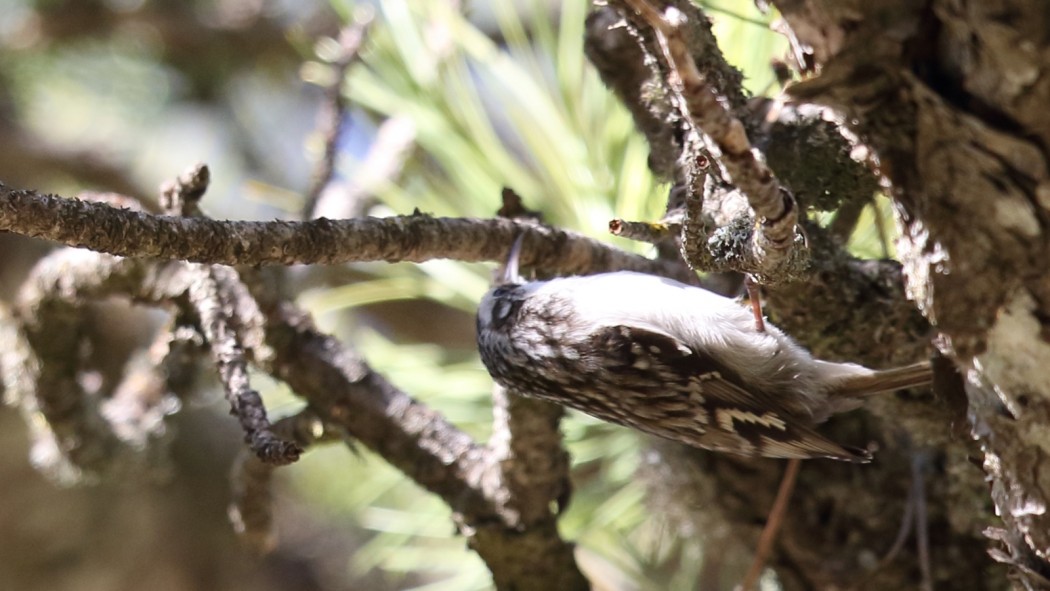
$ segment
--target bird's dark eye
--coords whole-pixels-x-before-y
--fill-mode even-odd
[[[492,315],[493,321],[502,323],[502,322],[506,321],[513,311],[515,307],[513,302],[506,300],[498,300],[493,304]]]
[[[494,288],[490,294],[485,297],[489,304],[487,322],[496,325],[504,324],[513,317],[523,304],[522,294],[520,290],[521,286],[517,284],[505,284]]]

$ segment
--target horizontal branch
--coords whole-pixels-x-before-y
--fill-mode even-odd
[[[0,186],[0,231],[8,231],[74,246],[127,257],[143,257],[226,265],[307,264],[331,264],[368,261],[419,262],[435,259],[453,259],[470,262],[502,260],[518,234],[524,234],[522,264],[565,274],[628,270],[653,273],[693,282],[678,265],[634,255],[582,235],[529,222],[501,219],[445,218],[419,214],[381,218],[364,218],[334,221],[323,218],[305,222],[274,221],[268,222],[218,221],[202,218],[159,216],[99,204]]]

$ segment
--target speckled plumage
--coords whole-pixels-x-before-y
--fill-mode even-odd
[[[834,413],[856,408],[862,395],[928,382],[928,368],[920,366],[877,372],[858,365],[819,361],[771,324],[760,333],[750,312],[732,300],[675,281],[637,273],[620,272],[498,286],[486,295],[479,308],[477,322],[479,351],[484,364],[497,382],[519,394],[549,400],[611,422],[698,447],[753,456],[800,458],[822,457],[863,462],[871,457],[866,451],[842,446],[821,436],[812,427]]]

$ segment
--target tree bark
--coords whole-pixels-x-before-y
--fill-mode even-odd
[[[1011,574],[1021,588],[1046,587],[1050,553],[1050,481],[1042,471],[1050,445],[1046,427],[1050,405],[1050,280],[1047,273],[1047,225],[1050,220],[1047,148],[1050,137],[1050,66],[1047,28],[1050,6],[1040,1],[937,0],[928,2],[783,0],[775,2],[801,43],[810,47],[819,74],[791,89],[795,98],[827,104],[841,111],[877,158],[878,171],[890,182],[902,236],[897,247],[907,281],[908,295],[937,332],[936,344],[964,375],[972,435],[980,441],[982,466],[991,482],[991,499],[1003,522],[984,533],[993,540],[993,557],[1012,565]]]
[[[773,564],[786,588],[895,588],[946,583],[957,589],[1001,588],[1008,583],[1002,569],[991,568],[986,552],[991,537],[993,558],[1012,565],[1011,576],[1029,587],[1045,585],[1050,534],[1044,522],[1048,481],[1039,470],[1045,451],[1050,382],[1042,370],[1050,360],[1050,294],[1045,233],[1050,205],[1046,163],[1048,78],[1046,28],[1050,7],[1038,2],[777,0],[809,78],[788,90],[796,100],[831,106],[856,137],[840,154],[863,154],[896,204],[903,236],[897,246],[903,263],[853,260],[821,229],[809,228],[812,266],[808,279],[768,290],[767,311],[776,322],[821,357],[887,366],[914,360],[932,344],[951,361],[940,364],[934,399],[904,393],[871,401],[871,417],[858,413],[832,422],[826,432],[845,441],[878,440],[877,462],[858,468],[817,461],[806,464]],[[756,537],[782,469],[774,462],[746,462],[659,444],[660,461],[653,465],[655,502],[675,507],[690,531],[727,532],[746,543]],[[660,62],[660,52],[642,31],[630,52],[625,34],[603,44],[592,30],[588,47],[591,59],[629,107],[653,146],[656,173],[676,169],[667,162],[689,148],[667,144],[681,121],[657,91],[644,96],[624,88],[632,81],[659,85],[666,74],[637,67],[602,68],[620,61]],[[805,147],[814,134],[788,135],[763,144],[773,170],[792,190],[813,193],[811,179],[834,165]],[[930,538],[930,558],[913,551],[880,565],[908,512],[921,518],[914,531]],[[828,209],[863,198],[863,189],[845,198],[837,187],[830,199],[805,201]],[[724,68],[708,49],[694,59],[718,81]],[[688,34],[705,35],[704,27],[692,23]],[[648,60],[630,57],[640,44]],[[688,14],[688,5],[662,1]],[[963,385],[952,365],[967,378]],[[993,482],[990,499],[985,478]]]

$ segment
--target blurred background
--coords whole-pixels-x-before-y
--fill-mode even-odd
[[[0,182],[70,196],[86,190],[118,192],[155,203],[159,185],[198,161],[210,165],[213,183],[202,205],[209,216],[228,219],[302,219],[313,171],[324,154],[325,88],[336,87],[347,100],[332,181],[320,195],[313,213],[331,218],[425,212],[441,215],[494,216],[502,187],[511,187],[548,221],[644,254],[646,247],[606,235],[609,219],[655,220],[663,213],[667,191],[647,170],[648,147],[614,97],[605,90],[582,52],[588,0],[378,0],[371,2],[308,0],[0,0]],[[259,559],[240,545],[226,518],[230,466],[242,438],[215,381],[205,374],[198,397],[184,404],[168,426],[169,464],[136,478],[62,488],[32,469],[27,431],[17,411],[0,406],[0,590],[425,589],[430,591],[488,589],[492,582],[482,562],[455,536],[448,509],[366,450],[334,446],[312,450],[297,464],[279,471],[276,492],[279,541],[273,554]],[[489,435],[491,382],[474,352],[473,309],[489,283],[492,266],[435,261],[419,265],[362,264],[335,268],[290,270],[302,303],[322,325],[359,349],[377,370],[478,438]],[[572,412],[562,426],[573,461],[574,499],[561,524],[563,536],[578,543],[578,559],[599,589],[695,589],[704,563],[704,543],[695,531],[683,531],[646,503],[645,439]],[[747,89],[757,95],[778,93],[769,60],[784,56],[788,43],[768,27],[777,15],[759,13],[751,0],[704,2],[727,59],[745,72]],[[118,380],[129,351],[146,345],[163,315],[106,301],[91,308],[92,364],[101,390]],[[0,238],[0,296],[11,299],[30,266],[50,245],[4,234]],[[348,22],[371,19],[359,60],[340,81],[338,34]],[[877,229],[886,212],[883,204],[866,212],[852,240],[857,253],[887,255]],[[255,376],[274,418],[291,413],[301,405],[285,387]]]

